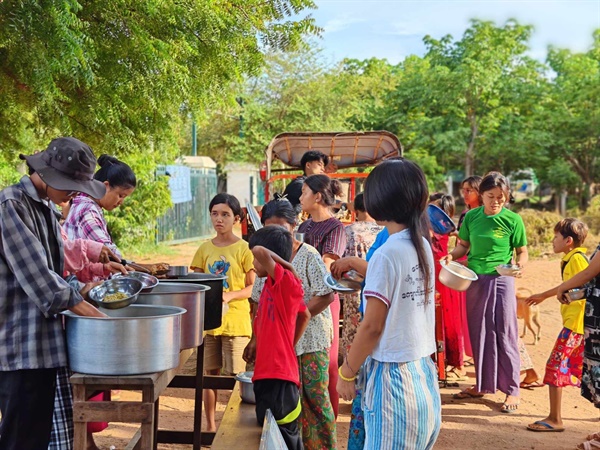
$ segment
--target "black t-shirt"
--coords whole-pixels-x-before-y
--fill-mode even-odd
[[[294,179],[291,183],[289,183],[284,192],[283,195],[286,195],[286,197],[295,208],[300,203],[299,199],[302,193],[302,187],[306,178],[307,177],[303,175]]]

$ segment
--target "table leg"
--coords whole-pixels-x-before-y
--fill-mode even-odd
[[[154,413],[149,421],[141,424],[141,434],[140,445],[142,450],[150,450],[154,449],[155,437],[155,422],[158,420]],[[153,387],[147,387],[142,390],[142,403],[147,404],[154,404]]]
[[[87,422],[79,421],[77,417],[74,417],[74,450],[87,450]],[[83,385],[73,385],[73,403],[74,405],[80,402],[86,402],[86,387]]]
[[[157,450],[158,446],[158,434],[159,412],[159,401],[160,397],[158,398],[157,398],[154,404],[154,450]]]
[[[195,393],[193,439],[193,450],[201,450],[201,440],[202,416],[203,394],[203,369],[204,347],[204,342],[197,349],[196,380]]]

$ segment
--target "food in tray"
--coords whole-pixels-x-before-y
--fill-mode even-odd
[[[151,274],[155,276],[160,275],[164,275],[168,273],[171,267],[169,264],[165,263],[157,263],[153,264],[137,264],[145,268],[150,271]]]
[[[108,302],[106,303],[122,300],[128,297],[128,294],[121,292],[115,292],[117,293],[108,294],[103,298],[103,302]]]

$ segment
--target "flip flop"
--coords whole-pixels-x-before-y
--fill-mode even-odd
[[[536,388],[543,387],[546,386],[542,383],[538,381],[533,382],[531,383],[527,383],[523,381],[523,382],[520,383],[520,388],[525,389],[531,389]]]
[[[516,412],[518,408],[519,404],[519,403],[514,404],[510,404],[504,403],[501,407],[500,411],[501,413],[510,414]]]
[[[566,429],[563,427],[555,427],[543,421],[537,421],[532,424],[529,424],[527,427],[528,430],[538,432],[562,432]]]
[[[484,397],[484,394],[483,394],[478,393],[476,394],[467,389],[453,395],[454,400],[455,399],[469,399],[480,398]]]
[[[600,449],[600,441],[599,441],[595,439],[593,440],[586,441],[578,445],[576,448],[582,450],[595,450]]]
[[[446,372],[446,376],[448,381],[465,381],[469,380],[469,378],[466,374],[464,375],[457,371],[456,367]]]

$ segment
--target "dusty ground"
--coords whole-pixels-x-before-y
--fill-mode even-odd
[[[544,418],[548,410],[547,387],[521,391],[521,405],[515,414],[501,414],[498,410],[504,397],[501,393],[470,401],[452,399],[452,394],[458,392],[460,387],[448,387],[441,390],[443,405],[443,427],[436,445],[438,449],[459,450],[493,448],[498,449],[537,449],[554,450],[573,449],[589,433],[600,430],[599,412],[580,396],[578,388],[565,389],[563,397],[563,413],[566,429],[564,433],[534,433],[525,429],[528,423]],[[544,365],[561,325],[558,301],[549,299],[541,305],[542,339],[535,347],[530,334],[526,340],[527,347],[539,372],[543,377]],[[193,413],[192,392],[179,389],[171,389],[161,398],[160,421],[161,428],[176,428],[191,429]],[[546,289],[560,280],[559,262],[555,259],[531,261],[522,277],[517,282],[518,286],[528,288],[536,292]],[[122,424],[111,424],[107,430],[97,435],[97,441],[103,449],[113,445],[118,449],[124,448],[127,438],[135,433],[135,427]],[[175,254],[164,257],[154,255],[145,261],[164,260],[174,265],[187,265],[197,247],[195,243],[174,247]],[[342,402],[338,421],[339,449],[346,449],[350,406]],[[224,391],[219,397],[218,413],[222,414],[227,401],[227,395]],[[160,449],[182,449],[191,447],[160,445]],[[122,392],[121,399],[126,400],[137,394]],[[470,383],[464,382],[460,388],[468,387]]]

